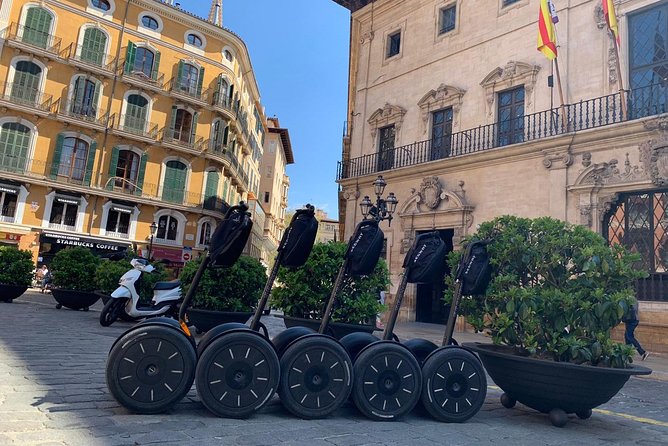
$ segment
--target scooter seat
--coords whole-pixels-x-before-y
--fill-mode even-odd
[[[153,288],[153,290],[169,290],[174,289],[180,286],[182,281],[178,280],[171,280],[173,281],[156,282]]]

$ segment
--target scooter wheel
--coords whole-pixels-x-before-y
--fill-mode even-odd
[[[352,386],[352,364],[349,356],[343,347],[333,338],[323,335],[309,335],[298,339],[286,349],[280,360],[281,374],[278,392],[282,403],[293,414],[304,419],[313,419],[325,417],[341,407],[347,400],[350,394]]]
[[[123,311],[124,311],[125,299],[109,299],[103,308],[100,314],[99,321],[101,325],[105,327],[109,326],[115,322]]]
[[[270,400],[276,391],[280,376],[279,361],[273,347],[267,339],[249,331],[245,332],[234,332],[222,335],[206,346],[196,366],[196,387],[199,398],[211,412],[220,417],[243,418],[250,416]]]
[[[118,402],[131,411],[142,414],[160,413],[169,409],[184,397],[191,388],[195,376],[196,353],[194,347],[184,333],[166,326],[147,324],[130,331],[117,341],[110,353],[106,368],[106,379],[109,390]]]
[[[470,352],[458,347],[447,347],[436,350],[423,364],[423,385],[421,399],[424,407],[435,419],[445,422],[464,422],[476,414],[482,406],[485,400],[487,388],[486,376],[482,365],[476,356]]]
[[[370,346],[359,354],[354,365],[354,375],[353,400],[358,410],[371,419],[381,421],[388,421],[396,419],[411,411],[419,401],[421,388],[422,376],[419,364],[411,352],[403,346],[394,342],[378,342]]]

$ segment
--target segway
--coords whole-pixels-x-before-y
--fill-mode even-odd
[[[420,364],[410,349],[399,343],[393,331],[408,283],[422,283],[443,279],[446,247],[438,232],[430,232],[418,236],[404,259],[404,272],[398,289],[393,307],[381,340],[370,335],[353,333],[340,340],[354,359],[354,382],[352,396],[356,407],[366,416],[374,420],[395,420],[411,411],[420,399],[422,380]],[[437,347],[428,341],[424,341],[429,349],[429,344]]]
[[[281,375],[278,391],[282,404],[293,414],[304,419],[312,419],[325,417],[339,408],[348,400],[352,386],[352,362],[346,350],[337,339],[327,334],[332,311],[346,275],[359,275],[370,274],[377,264],[383,244],[383,234],[375,220],[365,220],[359,224],[349,242],[345,256],[326,306],[321,324],[317,333],[303,327],[288,329],[276,336],[273,341],[280,358]]]
[[[242,202],[237,206],[231,207],[212,236],[209,250],[202,261],[180,308],[178,321],[170,318],[162,317],[149,319],[131,328],[115,341],[110,350],[106,368],[106,379],[109,390],[117,401],[132,412],[144,414],[160,413],[169,409],[184,397],[190,389],[194,380],[197,357],[195,341],[186,324],[185,317],[187,307],[194,296],[205,269],[209,266],[218,267],[229,267],[239,258],[249,237],[252,225],[247,206]]]
[[[462,295],[473,295],[484,294],[489,281],[490,270],[486,247],[492,240],[482,240],[469,243],[458,267],[454,287],[454,295],[441,347],[435,350],[427,356],[422,367],[423,381],[421,401],[426,410],[437,420],[445,422],[464,422],[479,412],[486,398],[487,382],[484,368],[475,354],[463,347],[450,345],[460,302]]]
[[[301,209],[296,212],[282,238],[277,256],[250,324],[230,323],[220,325],[207,332],[197,347],[199,359],[195,374],[195,382],[198,395],[203,404],[213,413],[221,417],[240,418],[248,417],[266,404],[275,393],[280,379],[280,367],[278,357],[273,345],[268,338],[266,327],[264,336],[258,332],[262,326],[260,319],[265,308],[274,282],[281,266],[294,268],[304,265],[313,247],[318,227],[318,223],[314,216],[314,206],[307,205],[305,209]]]

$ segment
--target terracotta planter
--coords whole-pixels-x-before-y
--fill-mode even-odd
[[[0,284],[0,301],[8,302],[12,302],[12,300],[19,297],[27,290],[27,286],[14,285],[6,284]]]
[[[205,332],[219,325],[231,322],[246,323],[253,314],[253,312],[231,312],[196,309],[191,308],[187,310],[188,320],[194,325],[199,333]]]
[[[85,292],[73,290],[61,289],[53,288],[51,291],[54,298],[57,302],[56,308],[60,309],[64,306],[71,309],[88,311],[89,307],[96,303],[101,297],[93,292]]]
[[[491,378],[505,393],[502,397],[502,404],[506,407],[513,407],[516,401],[543,413],[549,413],[553,424],[560,427],[566,423],[566,414],[574,413],[582,419],[589,418],[592,409],[609,401],[624,385],[632,375],[648,375],[652,371],[646,367],[636,366],[626,369],[581,365],[565,362],[558,362],[514,355],[512,347],[477,343],[464,343],[464,347],[477,353]]]
[[[340,339],[349,334],[357,332],[362,332],[371,333],[377,329],[375,325],[367,324],[353,324],[337,322],[330,322],[328,328],[328,334],[337,339]],[[296,317],[276,315],[276,317],[283,318],[286,327],[288,328],[298,326],[303,326],[318,331],[322,320],[315,319],[299,318]]]

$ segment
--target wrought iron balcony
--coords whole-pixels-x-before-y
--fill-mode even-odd
[[[99,51],[95,51],[85,46],[81,45],[71,44],[66,51],[67,56],[71,63],[85,68],[107,76],[112,76],[116,67],[116,59],[112,56]]]
[[[198,140],[194,135],[193,136],[190,130],[176,129],[165,127],[160,130],[160,139],[163,144],[165,144],[187,149],[191,150],[201,150],[204,140],[201,136]]]
[[[151,69],[149,74],[143,70],[129,64],[123,60],[121,73],[124,80],[132,84],[141,87],[145,87],[157,91],[162,91],[165,85],[164,73],[160,73],[155,65]],[[127,51],[127,47],[126,46],[121,50],[124,55]]]
[[[87,124],[91,124],[103,127],[107,125],[107,114],[97,117],[97,110],[92,107],[92,105],[79,103],[70,102],[63,106],[59,112],[58,112],[61,117],[71,118],[72,121],[76,123],[81,121]]]
[[[54,107],[53,96],[36,89],[17,83],[3,83],[3,89],[4,93],[0,98],[2,101],[6,101],[11,105],[26,107],[43,112],[50,113],[52,112]]]
[[[113,115],[111,119],[112,125],[117,130],[133,136],[145,139],[156,140],[158,136],[158,124],[146,121],[145,119],[129,115],[120,115],[120,119],[116,120],[116,115]]]
[[[54,35],[50,34],[16,23],[12,23],[5,31],[4,37],[10,46],[19,47],[25,51],[49,57],[60,57],[62,39]]]
[[[212,96],[212,107],[222,109],[232,114],[236,113],[235,112],[232,103],[229,97],[225,95],[218,91],[215,91]]]
[[[620,93],[616,93],[571,104],[536,113],[447,135],[441,138],[416,142],[380,152],[364,155],[337,163],[337,180],[357,177],[394,169],[476,153],[504,146],[529,142],[623,122],[666,112],[668,108],[668,86],[654,85],[628,91],[626,97],[626,116],[623,112]]]
[[[176,95],[183,97],[187,100],[193,101],[197,104],[205,102],[208,94],[207,92],[202,93],[198,87],[198,83],[195,81],[190,81],[183,79],[179,80],[176,78],[172,78],[169,82],[169,91]]]

